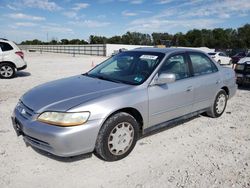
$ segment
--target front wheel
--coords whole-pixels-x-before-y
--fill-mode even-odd
[[[135,145],[138,138],[139,128],[139,126],[135,118],[129,114],[124,112],[119,112],[119,113],[112,115],[104,124],[100,130],[100,131],[97,138],[95,149],[97,156],[107,161],[116,161],[121,159],[127,156],[133,149]]]
[[[226,90],[221,89],[218,93],[215,98],[215,100],[212,106],[209,110],[208,112],[207,110],[207,115],[209,115],[211,117],[215,118],[219,117],[224,113],[227,103],[227,99],[228,97],[225,91]]]

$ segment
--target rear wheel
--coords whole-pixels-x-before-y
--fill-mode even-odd
[[[12,64],[6,63],[2,63],[4,64],[0,64],[0,78],[4,78],[7,79],[12,78],[14,77],[16,72],[15,68]]]
[[[105,122],[100,131],[96,142],[95,153],[96,151],[97,156],[107,161],[114,161],[119,160],[127,156],[133,149],[135,145],[138,138],[139,127],[137,122],[135,118],[129,114],[127,113],[122,112],[115,114],[112,116]]]
[[[226,90],[221,89],[216,96],[215,100],[212,107],[211,107],[209,111],[207,111],[207,115],[209,115],[211,117],[215,118],[220,117],[223,113],[226,107],[227,103],[227,99],[228,97],[225,91]]]

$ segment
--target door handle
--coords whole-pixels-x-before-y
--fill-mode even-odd
[[[218,80],[217,79],[216,84],[218,84],[222,81]]]
[[[187,86],[186,92],[189,92],[193,90],[193,88],[194,87],[190,86],[188,88]]]

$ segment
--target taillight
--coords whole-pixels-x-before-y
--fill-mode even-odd
[[[21,51],[16,52],[14,53],[16,54],[22,58],[23,60],[24,58],[24,53]]]

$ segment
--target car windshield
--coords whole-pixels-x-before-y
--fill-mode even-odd
[[[245,56],[245,53],[244,52],[240,52],[235,55],[236,56]]]
[[[153,71],[159,64],[163,58],[165,54],[164,53],[154,52],[132,51],[126,51],[112,57],[108,59],[87,73],[85,74],[88,76],[97,78],[110,81],[117,82],[134,85],[140,85],[150,76]]]

